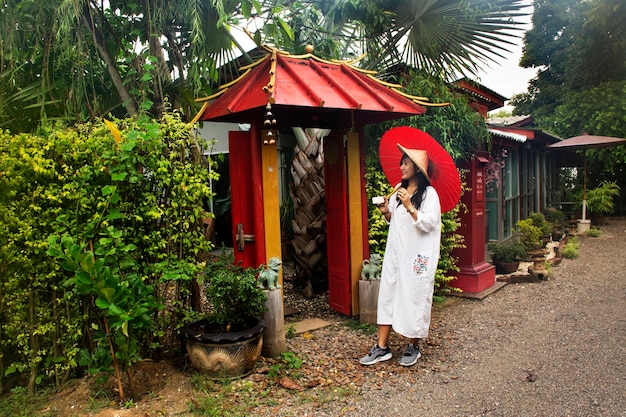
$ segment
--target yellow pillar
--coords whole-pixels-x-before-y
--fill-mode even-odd
[[[358,133],[354,132],[347,133],[346,149],[348,185],[348,213],[350,241],[350,272],[351,280],[352,310],[353,314],[358,314],[360,308],[359,301],[359,283],[362,261],[364,256],[363,249],[363,216],[362,211],[363,207],[362,202],[362,182],[360,164],[360,142]]]
[[[262,169],[263,199],[265,234],[264,238],[265,242],[266,254],[265,265],[268,265],[269,261],[272,257],[278,257],[282,260],[281,240],[280,217],[280,210],[278,172],[279,170],[276,144],[269,144],[267,145],[262,145]],[[283,281],[282,267],[279,274],[279,284],[282,285]],[[261,136],[265,139],[267,136],[268,130],[263,130]]]

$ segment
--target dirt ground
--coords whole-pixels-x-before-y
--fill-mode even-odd
[[[217,415],[292,416],[396,416],[412,414],[435,416],[626,416],[626,266],[626,219],[610,219],[598,238],[580,236],[580,258],[565,259],[553,269],[550,279],[533,283],[509,284],[481,301],[452,297],[434,308],[430,335],[421,345],[423,356],[414,367],[404,368],[396,364],[406,342],[393,333],[390,343],[395,359],[369,367],[358,365],[358,358],[364,355],[375,341],[375,334],[366,332],[345,318],[328,310],[326,297],[321,296],[296,307],[302,312],[293,319],[320,316],[334,323],[328,327],[288,339],[288,349],[304,360],[300,369],[291,369],[284,362],[280,369],[289,373],[276,376],[269,371],[278,362],[262,360],[252,375],[230,384],[215,384],[204,381],[181,360],[168,362],[143,362],[137,365],[136,376],[143,383],[145,395],[136,403],[119,404],[109,386],[96,385],[91,378],[79,379],[50,399],[42,413],[52,416],[129,417]],[[228,407],[215,414],[209,414],[200,406],[207,396],[227,403]]]

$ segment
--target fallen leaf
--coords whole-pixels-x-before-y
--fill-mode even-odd
[[[287,389],[293,390],[302,391],[305,389],[289,378],[285,376],[286,377],[282,377],[279,381],[279,384],[283,387]]]
[[[306,333],[303,333],[303,338],[307,339],[309,340],[314,338],[315,337],[312,333],[308,332],[304,332]]]

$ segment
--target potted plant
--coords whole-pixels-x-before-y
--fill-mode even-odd
[[[526,250],[523,244],[510,240],[512,241],[498,242],[490,242],[488,245],[488,249],[493,263],[496,268],[496,273],[501,274],[513,273],[518,269],[520,261],[526,256]]]
[[[204,281],[207,300],[208,315],[204,318],[188,324],[183,329],[188,355],[193,366],[209,376],[221,378],[242,376],[252,371],[262,349],[262,334],[265,324],[261,316],[264,311],[265,294],[263,288],[258,284],[257,277],[259,269],[242,267],[233,263],[232,258],[223,254],[217,261],[209,263],[204,275]]]

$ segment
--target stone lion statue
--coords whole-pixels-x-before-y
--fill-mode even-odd
[[[362,261],[361,280],[379,280],[381,277],[381,273],[380,266],[381,268],[382,259],[381,255],[377,254],[371,254],[369,261],[366,259]]]
[[[262,269],[259,273],[258,280],[258,284],[260,288],[265,288],[265,284],[267,284],[267,288],[270,290],[281,288],[281,287],[278,283],[278,277],[282,262],[279,257],[274,257],[269,260],[268,266]]]

